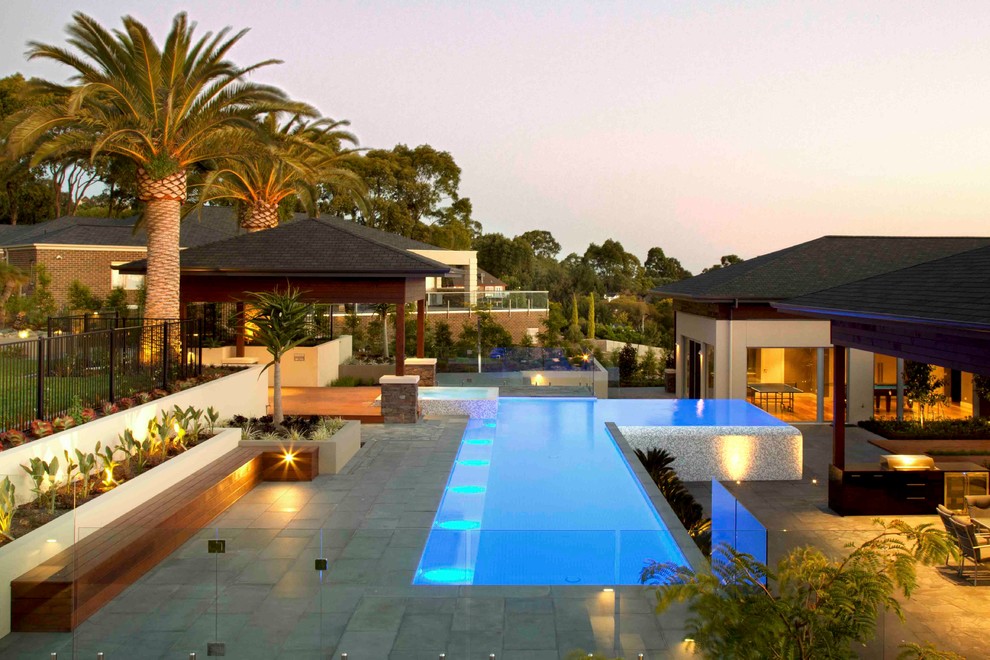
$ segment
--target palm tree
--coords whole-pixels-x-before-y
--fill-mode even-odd
[[[242,68],[224,58],[247,31],[243,30],[229,37],[230,27],[194,40],[195,23],[189,22],[185,13],[177,14],[161,49],[155,42],[147,27],[131,16],[123,17],[123,30],[108,31],[87,15],[77,12],[67,29],[69,48],[31,42],[28,58],[53,60],[75,70],[68,86],[42,82],[31,85],[31,96],[50,94],[58,100],[48,106],[30,106],[18,114],[8,140],[15,152],[25,153],[33,149],[32,164],[74,153],[85,153],[91,160],[103,153],[137,164],[138,197],[145,205],[143,220],[148,236],[146,316],[154,318],[177,318],[179,314],[179,236],[180,208],[187,196],[187,174],[201,164],[247,149],[241,138],[256,126],[260,114],[282,110],[312,115],[312,108],[291,102],[277,88],[246,81],[246,75],[277,60],[269,60]]]
[[[363,180],[345,166],[356,154],[355,149],[341,149],[344,144],[356,145],[357,137],[343,129],[349,123],[326,118],[310,121],[296,114],[280,126],[277,113],[269,113],[262,122],[262,142],[253,153],[221,160],[216,170],[208,173],[199,196],[199,206],[220,199],[235,200],[239,206],[239,220],[241,227],[250,232],[276,227],[279,220],[278,205],[287,198],[296,196],[311,215],[317,215],[316,201],[318,197],[317,184],[330,183],[340,190],[350,193],[359,209],[365,209]]]
[[[250,294],[251,309],[249,321],[253,329],[253,338],[268,349],[272,359],[263,370],[273,367],[273,422],[277,425],[282,425],[283,419],[280,361],[287,352],[298,346],[312,336],[312,327],[309,319],[312,313],[312,306],[301,301],[301,292],[288,286],[285,291],[260,292]]]

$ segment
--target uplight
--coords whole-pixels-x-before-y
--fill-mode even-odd
[[[27,339],[29,336],[29,331],[25,329],[21,329],[23,330],[18,331],[18,337],[22,339]]]
[[[294,462],[294,454],[292,453],[286,452],[283,456],[284,463],[285,462],[291,464]]]
[[[48,543],[56,543],[58,539],[50,538],[45,540]]]
[[[602,592],[609,593],[615,592],[613,588],[603,588]]]
[[[471,440],[466,440],[464,444],[471,445],[488,445],[492,444],[492,440],[488,439],[469,439]]]

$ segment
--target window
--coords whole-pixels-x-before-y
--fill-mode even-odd
[[[134,290],[138,290],[142,288],[144,283],[144,275],[123,274],[116,270],[111,269],[111,288],[122,288],[129,291]],[[116,266],[129,262],[112,262],[111,266]]]

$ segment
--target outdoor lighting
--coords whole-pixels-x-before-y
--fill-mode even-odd
[[[463,486],[455,486],[447,488],[451,492],[459,494],[480,494],[486,492],[486,487],[482,486],[467,485]]]
[[[606,587],[607,588],[603,588],[602,592],[609,593],[614,592],[614,590],[615,589]]]
[[[442,582],[446,583],[463,582],[470,582],[473,578],[473,571],[468,569],[450,568],[442,568],[427,571],[423,573],[423,578],[431,582]]]
[[[584,362],[588,362],[590,359],[590,358],[589,354],[584,354],[583,353],[582,358]]]
[[[285,452],[283,456],[283,461],[287,463],[292,464],[294,461],[294,454],[289,452]]]
[[[480,528],[480,521],[462,520],[451,520],[438,523],[438,527],[446,530],[463,531],[467,531]]]
[[[811,481],[813,485],[817,485],[817,483],[818,483],[816,478],[813,478]]]
[[[458,460],[457,463],[464,466],[469,467],[481,467],[489,465],[491,463],[487,460],[479,459],[470,459],[466,460]]]
[[[27,339],[29,336],[29,331],[25,329],[22,329],[17,333],[19,338],[23,339]]]
[[[539,386],[543,385],[544,379],[542,375],[543,374],[536,374],[533,378],[532,382],[534,386]]]
[[[56,543],[58,539],[50,538],[45,541],[48,543]]]

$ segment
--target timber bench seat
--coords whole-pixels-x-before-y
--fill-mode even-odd
[[[188,540],[213,519],[263,480],[263,451],[250,448],[236,448],[173,486],[81,540],[11,582],[11,608],[12,630],[20,632],[69,632]]]

